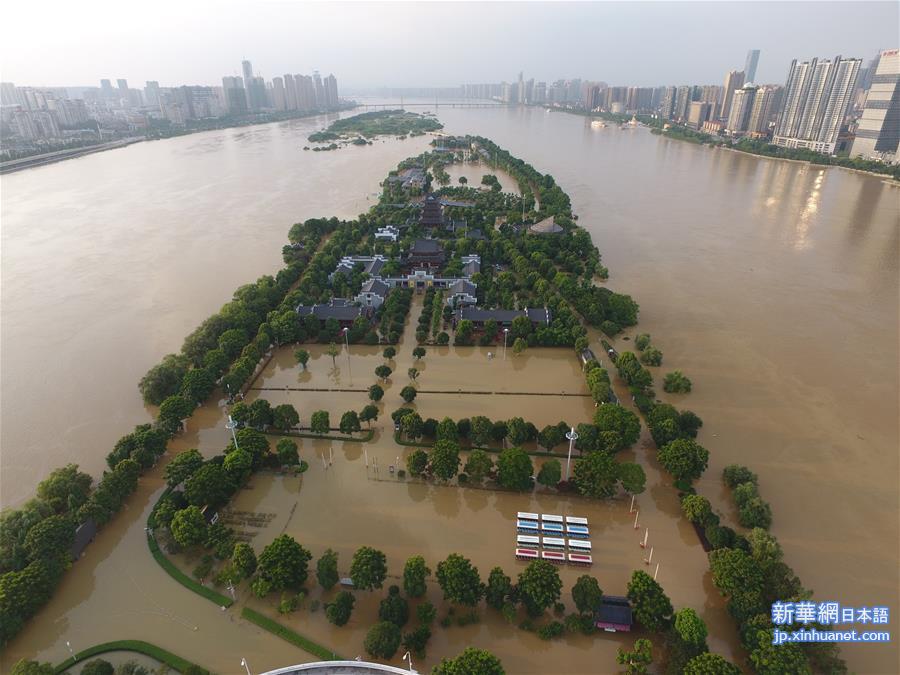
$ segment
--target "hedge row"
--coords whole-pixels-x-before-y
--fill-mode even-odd
[[[245,606],[241,613],[242,618],[298,647],[324,661],[337,661],[346,660],[330,650],[297,633],[291,629]]]
[[[114,651],[127,651],[139,653],[150,657],[181,673],[189,673],[193,675],[208,675],[209,671],[189,661],[153,644],[138,640],[119,640],[96,645],[79,652],[54,668],[56,675],[64,673],[78,663],[95,656]]]

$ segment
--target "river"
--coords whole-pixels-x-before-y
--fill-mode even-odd
[[[747,156],[652,136],[646,129],[592,128],[584,118],[534,109],[441,109],[437,113],[450,132],[480,133],[557,178],[611,269],[610,286],[633,295],[641,305],[640,331],[650,333],[665,356],[662,372],[678,367],[694,381],[694,393],[671,400],[698,413],[706,421],[699,439],[711,452],[710,468],[698,487],[725,515],[734,510],[719,478],[723,466],[740,461],[760,473],[760,494],[773,505],[775,532],[790,563],[817,598],[852,605],[888,605],[897,617],[898,603],[898,265],[898,190],[875,177]],[[286,231],[292,222],[320,215],[352,216],[366,209],[388,168],[425,148],[426,138],[392,141],[322,153],[302,152],[305,136],[326,120],[315,119],[200,134],[133,146],[2,177],[2,190],[2,503],[19,504],[50,469],[72,460],[96,474],[118,436],[149,418],[136,389],[137,379],[162,355],[176,350],[197,321],[219,307],[235,287],[277,268]],[[125,572],[112,562],[116,542],[149,559],[141,543],[142,515],[157,484],[150,478],[133,505],[100,539],[50,604],[12,646],[11,652],[61,660],[67,635],[76,636],[79,648],[104,639],[74,622],[118,597],[103,587]],[[849,647],[842,650],[853,670],[874,673],[895,671],[898,660],[894,645]],[[160,574],[134,584],[160,589],[159,603],[181,602],[185,592]],[[178,652],[178,623],[160,609],[140,630],[165,622],[160,640]],[[246,649],[296,654],[250,631]],[[678,519],[670,499],[651,486],[659,513]],[[213,420],[197,420],[195,446],[212,434]],[[228,641],[245,633],[227,630]]]

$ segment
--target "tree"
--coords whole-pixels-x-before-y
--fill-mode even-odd
[[[470,435],[472,443],[477,446],[487,446],[492,439],[492,432],[493,424],[486,416],[475,416],[470,419],[471,427]]]
[[[237,576],[237,580],[248,578],[256,571],[258,563],[254,550],[249,544],[242,542],[238,542],[234,547],[231,559],[231,567]]]
[[[310,429],[312,433],[322,435],[326,434],[331,430],[329,413],[327,411],[319,410],[314,412],[313,412],[310,418]]]
[[[340,431],[345,434],[350,434],[354,432],[359,432],[361,428],[359,417],[355,411],[347,411],[342,416],[339,425]]]
[[[170,531],[174,539],[181,547],[185,548],[201,544],[206,538],[207,524],[200,509],[196,506],[190,506],[175,513],[170,525]]]
[[[368,426],[371,426],[371,422],[377,420],[379,411],[376,405],[368,404],[359,412],[359,420],[362,422],[366,422]]]
[[[336,358],[340,353],[340,349],[334,342],[330,342],[330,343],[325,353],[332,358],[333,362],[333,366],[336,366]]]
[[[486,451],[479,449],[475,449],[470,452],[464,467],[464,471],[468,475],[470,480],[476,483],[480,483],[483,479],[489,475],[493,467],[493,461]]]
[[[644,364],[652,366],[660,366],[662,362],[663,356],[662,352],[655,347],[649,346],[640,354],[640,361]]]
[[[488,582],[485,589],[485,598],[488,605],[499,611],[503,608],[512,591],[512,581],[504,572],[501,567],[494,567],[489,574]]]
[[[57,556],[66,556],[73,543],[75,535],[75,524],[70,517],[62,515],[52,515],[37,523],[30,528],[25,536],[24,545],[25,550],[31,559],[47,559]]]
[[[443,659],[432,671],[431,675],[506,675],[499,659],[488,651],[472,647],[468,647],[454,659]]]
[[[400,421],[401,429],[406,436],[411,439],[415,439],[421,437],[423,433],[424,424],[420,416],[415,411],[404,415]]]
[[[636,414],[620,405],[614,404],[603,404],[597,410],[594,417],[594,424],[601,433],[609,431],[618,433],[622,443],[616,447],[610,447],[604,448],[609,452],[617,452],[622,449],[629,447],[636,443],[640,435],[640,422]]]
[[[191,416],[196,406],[194,402],[180,395],[175,394],[168,397],[160,403],[158,418],[172,425],[172,428],[176,428],[180,425],[181,421]]]
[[[728,661],[723,657],[717,654],[707,652],[694,657],[684,666],[683,675],[741,675],[741,669]]]
[[[596,498],[604,499],[612,497],[616,491],[616,463],[611,456],[603,452],[593,452],[576,460],[573,475],[573,481],[580,494]]]
[[[281,438],[276,445],[276,452],[279,463],[283,466],[294,466],[300,463],[297,443],[287,438]]]
[[[436,617],[437,611],[433,604],[427,600],[419,604],[416,610],[418,620],[421,625],[426,626],[430,626]]]
[[[232,487],[230,479],[223,466],[213,463],[206,463],[191,476],[185,483],[184,495],[190,504],[197,506],[211,505],[216,506],[225,502],[230,495]]]
[[[421,372],[416,368],[412,367],[408,369],[408,375],[409,379],[415,381]]]
[[[168,486],[173,488],[189,478],[198,470],[203,466],[204,460],[198,449],[190,449],[176,455],[165,467],[164,475]]]
[[[384,392],[383,388],[377,384],[375,384],[369,387],[368,392],[369,399],[375,402],[379,401],[383,398]]]
[[[364,640],[364,647],[367,653],[377,658],[388,659],[392,658],[399,647],[401,639],[400,629],[396,624],[385,621],[381,621],[370,628]]]
[[[335,597],[334,601],[326,605],[325,611],[327,619],[333,624],[340,627],[344,625],[349,621],[355,602],[355,597],[350,591],[342,590]]]
[[[794,675],[810,675],[811,672],[807,658],[800,646],[796,644],[788,644],[774,645],[768,640],[750,653],[750,661],[753,665],[755,672],[759,675],[781,675],[788,672]]]
[[[709,454],[707,450],[691,439],[680,438],[669,442],[658,451],[658,459],[663,468],[679,481],[690,482],[700,477],[707,467]]]
[[[380,378],[384,383],[388,379],[392,372],[391,368],[385,365],[380,365],[375,368],[375,372],[376,376]]]
[[[576,581],[572,589],[572,596],[578,611],[584,614],[591,614],[598,609],[602,601],[603,593],[596,578],[589,575],[582,575]]]
[[[303,349],[297,349],[294,353],[295,358],[298,364],[305,370],[307,366],[308,362],[310,358],[310,354],[307,350]]]
[[[421,475],[427,466],[428,456],[424,450],[420,449],[415,449],[407,458],[406,463],[407,469],[411,476],[417,477]]]
[[[260,466],[270,451],[270,445],[265,435],[261,432],[254,429],[245,428],[237,431],[236,435],[238,446],[243,450],[248,452],[253,456],[254,466]]]
[[[484,587],[481,581],[477,568],[473,566],[470,560],[456,553],[452,553],[443,561],[438,564],[436,574],[437,580],[444,594],[444,598],[454,603],[475,606],[481,598],[484,592]]]
[[[536,478],[537,482],[547,487],[554,487],[561,481],[561,465],[559,460],[554,459],[544,460]]]
[[[387,572],[385,554],[378,550],[364,545],[355,552],[351,563],[350,576],[355,588],[363,590],[372,590],[376,588],[381,588]]]
[[[250,405],[249,403],[247,421],[248,425],[258,430],[262,430],[274,423],[274,413],[270,403],[265,399],[255,399]]]
[[[681,640],[694,655],[707,650],[706,640],[708,633],[706,625],[693,609],[689,608],[683,608],[674,613],[674,627],[676,632]]]
[[[652,662],[652,644],[650,640],[641,638],[635,641],[632,651],[626,651],[619,647],[617,654],[617,663],[627,666],[626,671],[626,675],[645,675],[648,671],[648,667]]]
[[[528,426],[522,417],[514,417],[507,422],[507,437],[511,444],[515,445],[519,445],[528,440]]]
[[[95,659],[85,663],[80,672],[83,675],[114,675],[115,669],[111,663],[102,659]]]
[[[459,454],[460,448],[458,442],[447,440],[438,440],[435,444],[430,454],[432,471],[436,477],[442,480],[450,480],[456,475],[460,462]]]
[[[636,348],[640,351],[645,350],[649,346],[651,341],[651,335],[644,333],[636,336],[634,343]]]
[[[402,643],[404,648],[420,658],[424,658],[426,645],[431,636],[431,629],[426,625],[420,625],[408,633],[404,634]]]
[[[402,388],[400,392],[401,397],[405,403],[411,403],[415,399],[417,395],[417,391],[414,387],[407,385]]]
[[[620,482],[624,490],[631,494],[639,494],[643,492],[645,488],[646,476],[644,471],[640,464],[628,462],[620,462],[616,464],[616,477]]]
[[[692,383],[690,379],[678,370],[665,374],[663,386],[664,391],[671,393],[689,393],[692,389]]]
[[[258,559],[258,575],[269,583],[272,591],[278,592],[288,588],[299,590],[307,580],[308,574],[308,564],[312,557],[309,551],[287,534],[282,534],[264,548]]]
[[[518,355],[522,353],[528,347],[526,342],[522,337],[517,337],[514,342],[512,348],[514,355]]]
[[[55,669],[51,663],[42,663],[35,661],[28,661],[21,659],[12,666],[11,675],[54,675]]]
[[[329,548],[322,555],[318,560],[316,566],[316,574],[318,583],[326,590],[330,590],[339,580],[337,565],[337,553]]]
[[[412,353],[414,357],[414,359],[419,360],[426,355],[426,350],[424,347],[418,346],[414,348]]]
[[[436,440],[442,440],[457,441],[459,436],[457,425],[455,421],[448,417],[444,417],[437,426],[436,433]]]
[[[249,476],[251,472],[253,463],[253,458],[251,454],[241,449],[234,449],[227,453],[224,459],[222,466],[231,479],[233,486],[241,485]]]
[[[627,597],[631,601],[635,620],[649,632],[660,632],[670,624],[673,608],[669,599],[659,584],[650,575],[638,569],[633,574],[627,588]]]
[[[380,620],[385,621],[389,621],[401,628],[408,622],[409,616],[409,605],[407,600],[400,596],[398,587],[394,585],[390,587],[388,596],[380,602],[378,615]]]
[[[57,513],[76,510],[87,501],[90,491],[92,480],[91,476],[78,470],[78,464],[68,464],[67,466],[53,470],[49,476],[38,484],[36,492],[38,498],[42,500],[47,504]]]
[[[431,570],[427,566],[422,556],[413,556],[407,560],[404,567],[403,580],[403,584],[404,590],[409,597],[416,598],[424,596],[427,589],[426,578],[431,574]]]
[[[458,182],[462,185],[466,185],[468,181],[468,180],[465,176],[461,176],[458,178]]]
[[[503,450],[500,454],[497,461],[498,473],[497,480],[500,485],[506,488],[523,491],[532,489],[534,468],[531,459],[522,448],[512,447]]]
[[[285,403],[275,407],[273,411],[273,426],[280,431],[287,431],[299,425],[300,421],[300,417],[293,405]]]
[[[684,497],[681,502],[682,510],[684,514],[691,522],[704,526],[710,523],[713,515],[710,503],[704,496],[689,494]]]
[[[442,346],[449,345],[450,337],[448,333],[444,331],[440,331],[436,337],[435,341],[437,345]]]
[[[165,398],[176,393],[179,389],[183,378],[188,369],[189,363],[187,358],[179,355],[169,354],[158,364],[150,369],[140,381],[139,388],[145,404],[152,405],[160,405]]]
[[[548,452],[561,443],[565,437],[562,429],[557,425],[546,425],[541,431],[538,436],[538,441]]]
[[[530,616],[538,616],[560,599],[562,584],[557,568],[552,564],[544,560],[535,560],[528,564],[524,571],[519,574],[517,587],[519,595]]]
[[[184,377],[179,391],[182,396],[195,404],[199,404],[206,400],[215,388],[216,378],[210,371],[205,368],[193,368],[186,373]]]
[[[383,357],[386,359],[393,359],[396,355],[396,350],[393,346],[389,346],[383,350]]]

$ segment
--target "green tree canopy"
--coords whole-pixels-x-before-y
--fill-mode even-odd
[[[234,545],[231,561],[231,566],[233,571],[237,574],[238,580],[250,577],[256,570],[258,563],[254,550],[248,543],[240,542]]]
[[[342,416],[339,425],[340,431],[345,434],[350,434],[361,430],[360,420],[358,414],[354,411],[347,411]]]
[[[329,548],[322,555],[318,560],[316,566],[316,574],[318,583],[326,590],[333,588],[339,581],[338,567],[337,566],[338,556],[336,552]]]
[[[310,429],[312,433],[322,435],[328,434],[331,428],[329,413],[323,410],[320,410],[313,412],[310,418]]]
[[[659,632],[670,625],[673,608],[671,602],[659,584],[651,576],[640,570],[636,570],[628,584],[627,596],[633,607],[633,614],[636,621],[647,630],[651,632]]]
[[[690,481],[698,479],[706,469],[709,455],[708,451],[693,440],[681,438],[671,441],[658,451],[658,459],[665,470],[671,474],[677,481]]]
[[[297,443],[290,439],[286,438],[281,438],[276,445],[276,452],[280,466],[296,466],[300,461]]]
[[[685,666],[683,673],[685,675],[741,675],[741,669],[728,661],[723,657],[717,654],[706,652],[693,657]]]
[[[487,604],[497,610],[501,610],[506,603],[512,591],[512,582],[510,577],[504,573],[503,569],[499,567],[494,567],[489,574],[488,582],[485,589],[485,596]]]
[[[29,556],[32,560],[41,559],[50,559],[59,556],[66,557],[74,541],[75,531],[75,526],[71,517],[63,515],[52,515],[37,523],[30,528],[25,536],[24,547]]]
[[[538,616],[560,599],[562,584],[557,568],[552,564],[542,559],[530,562],[523,572],[519,574],[517,588],[521,599],[530,615]]]
[[[460,655],[452,659],[443,659],[432,671],[432,675],[506,675],[499,659],[488,651],[468,646]]]
[[[492,439],[492,434],[493,424],[486,416],[475,416],[470,419],[471,429],[470,434],[471,440],[474,445],[483,447],[488,445]]]
[[[281,591],[288,588],[298,590],[304,585],[308,576],[308,564],[312,557],[309,551],[302,546],[287,534],[282,534],[264,548],[258,559],[258,575],[269,583],[272,591]]]
[[[404,590],[409,597],[416,598],[424,596],[427,589],[426,579],[432,573],[422,556],[413,556],[406,561],[403,574],[403,584]]]
[[[362,590],[370,590],[381,588],[387,573],[386,558],[383,552],[368,546],[361,546],[354,554],[351,565],[350,576],[355,588]]]
[[[350,591],[342,590],[337,594],[332,602],[327,604],[325,610],[327,619],[333,624],[337,626],[344,626],[350,619],[355,602],[355,597]]]
[[[198,449],[189,449],[178,454],[166,465],[164,474],[168,486],[173,488],[192,476],[198,470],[203,466],[204,460]]]
[[[473,606],[477,604],[485,591],[477,569],[470,560],[456,553],[452,553],[443,561],[438,564],[436,574],[437,580],[444,594],[445,599],[455,603]]]
[[[213,463],[206,463],[195,472],[185,483],[184,495],[189,503],[196,506],[210,505],[217,506],[224,503],[231,494],[232,484],[226,471],[221,465]]]
[[[359,419],[361,422],[365,422],[370,425],[371,422],[377,420],[379,412],[377,406],[371,404],[367,404],[359,414]]]
[[[49,476],[38,484],[36,492],[38,498],[44,501],[57,513],[61,513],[76,510],[87,501],[90,491],[92,480],[91,476],[78,470],[78,464],[69,464],[51,472]]]
[[[273,426],[280,431],[287,431],[299,425],[300,421],[299,414],[292,404],[285,403],[275,407],[273,411]]]
[[[648,667],[652,662],[652,642],[647,639],[641,638],[636,640],[631,651],[627,651],[620,647],[617,653],[617,664],[626,665],[626,675],[645,675],[648,671]]]
[[[600,432],[608,431],[617,433],[621,439],[621,447],[607,448],[608,451],[615,452],[625,448],[630,447],[636,443],[640,435],[640,422],[636,414],[621,405],[615,404],[605,404],[598,407],[594,417],[594,423]]]
[[[395,586],[391,586],[388,596],[380,601],[378,617],[382,621],[389,621],[401,628],[408,622],[409,616],[409,602],[399,594],[399,588]]]
[[[510,447],[501,452],[497,461],[498,473],[497,480],[500,485],[507,488],[522,491],[531,489],[533,484],[532,478],[534,471],[531,459],[523,449],[516,447]]]
[[[185,548],[203,543],[206,538],[207,524],[198,506],[189,506],[175,513],[170,525],[170,532],[177,543]]]
[[[692,608],[683,608],[674,613],[674,628],[680,639],[688,646],[694,650],[698,651],[706,651],[706,640],[708,633],[706,625],[703,621]]]
[[[386,621],[381,621],[370,628],[364,640],[364,647],[367,653],[374,657],[384,659],[391,659],[394,655],[399,647],[401,639],[400,628],[394,623]]]
[[[369,399],[376,402],[381,400],[383,398],[384,392],[383,388],[379,384],[375,384],[370,386],[368,391]]]
[[[617,466],[615,460],[605,452],[592,452],[576,460],[573,473],[573,480],[576,487],[582,495],[603,499],[611,497],[616,493],[617,479]]]
[[[572,589],[572,596],[578,611],[584,614],[591,614],[598,609],[602,601],[603,593],[596,578],[589,575],[582,575],[576,581]]]
[[[493,462],[490,456],[486,451],[479,449],[475,449],[470,452],[464,467],[464,471],[468,475],[470,480],[476,483],[483,481],[490,473],[493,467]]]
[[[562,476],[561,471],[561,465],[559,460],[555,459],[548,459],[543,462],[537,476],[537,482],[548,487],[555,487],[560,481]]]
[[[435,444],[430,454],[432,472],[438,478],[446,481],[452,479],[456,474],[458,470],[460,462],[459,454],[460,448],[457,442],[450,440],[438,440]]]
[[[405,403],[410,403],[416,398],[417,394],[417,390],[413,386],[407,385],[402,388],[400,392],[401,397]]]

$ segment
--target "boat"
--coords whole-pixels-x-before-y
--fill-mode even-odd
[[[588,566],[592,565],[592,558],[589,554],[568,553],[568,559],[569,563],[576,565],[583,566]]]
[[[542,546],[544,549],[564,551],[566,547],[565,539],[548,537],[543,537],[542,542]]]
[[[603,121],[601,120],[593,120],[591,123],[591,127],[594,128],[604,128],[608,125]]]
[[[515,557],[520,560],[525,559],[539,559],[539,554],[537,550],[525,548],[515,548]]]
[[[566,554],[562,552],[558,551],[550,550],[545,550],[541,552],[541,558],[549,562],[557,564],[563,564],[566,560]]]

